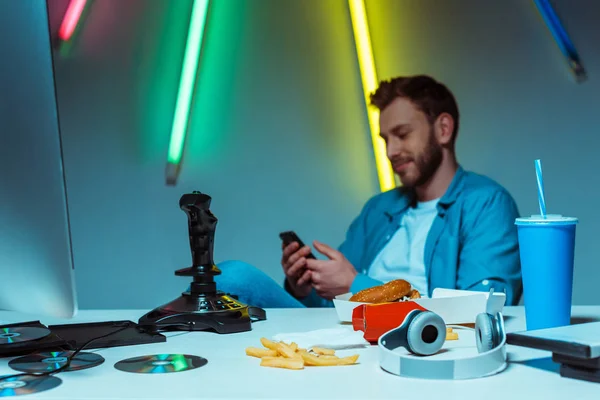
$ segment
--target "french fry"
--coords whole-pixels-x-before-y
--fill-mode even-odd
[[[277,343],[270,340],[266,338],[262,337],[260,340],[262,345],[268,349],[275,350],[277,351]]]
[[[446,332],[448,333],[453,332],[453,328],[450,327],[446,327]]]
[[[331,349],[327,349],[318,347],[314,347],[312,348],[312,352],[313,352],[320,355],[333,355],[335,354],[335,350]]]
[[[266,349],[262,349],[254,347],[250,347],[246,348],[246,354],[249,356],[260,358],[268,356],[276,357],[278,354],[276,350]]]
[[[446,340],[458,340],[458,333],[456,332],[447,332],[446,335]]]
[[[319,357],[309,353],[305,352],[306,353],[300,353],[306,365],[319,366],[349,365],[355,364],[357,359],[358,359],[358,355],[351,356],[342,358],[329,358]]]
[[[329,358],[332,359],[339,359],[339,357],[335,355],[319,355],[318,358],[325,359]]]
[[[260,365],[266,367],[270,367],[290,369],[304,369],[304,362],[302,358],[292,358],[276,357],[272,357],[266,356],[268,357],[262,357]]]
[[[289,347],[295,352],[298,350],[298,345],[296,343],[292,342]]]

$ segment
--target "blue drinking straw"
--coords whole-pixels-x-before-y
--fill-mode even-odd
[[[542,172],[541,161],[538,159],[535,160],[536,175],[537,179],[538,197],[539,204],[541,216],[546,219],[546,209],[543,182]]]

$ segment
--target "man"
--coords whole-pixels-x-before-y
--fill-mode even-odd
[[[311,250],[294,242],[283,249],[281,262],[286,278],[284,288],[297,302],[287,297],[280,288],[269,288],[270,303],[285,306],[331,306],[331,299],[340,294],[357,291],[399,278],[409,281],[422,295],[430,296],[436,287],[481,291],[506,291],[508,305],[518,304],[522,289],[517,233],[514,223],[518,210],[512,197],[503,187],[486,177],[463,170],[456,160],[455,147],[459,124],[459,111],[453,95],[444,85],[427,76],[422,76],[398,77],[382,83],[371,97],[372,105],[380,110],[380,136],[384,139],[393,170],[402,180],[402,187],[378,194],[370,199],[348,229],[345,240],[338,250],[318,241],[314,242],[314,248],[328,259],[322,260],[306,258]],[[266,282],[256,272],[254,280]]]

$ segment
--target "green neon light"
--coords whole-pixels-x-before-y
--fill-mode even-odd
[[[194,0],[183,62],[181,75],[172,128],[168,153],[168,163],[177,165],[181,162],[189,118],[197,71],[209,0]]]

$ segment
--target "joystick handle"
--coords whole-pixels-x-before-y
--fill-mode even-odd
[[[188,268],[178,270],[174,273],[179,276],[194,276],[194,281],[191,286],[192,293],[214,293],[216,289],[213,277],[222,273],[214,263],[213,259],[214,239],[217,222],[218,220],[210,210],[211,197],[198,191],[194,191],[181,197],[179,204],[181,209],[185,212],[188,218],[189,241],[192,257],[192,266]]]
[[[192,193],[183,195],[180,200],[180,208],[186,213],[188,220],[189,239],[192,256],[192,266],[211,269],[214,264],[213,257],[214,239],[217,222],[218,220],[210,210],[211,197],[198,191]]]
[[[211,197],[198,191],[194,191],[181,197],[179,204],[181,209],[185,212],[188,218],[188,222],[189,240],[192,258],[192,266],[175,271],[175,275],[180,276],[192,276],[193,280],[188,291],[186,291],[186,295],[196,298],[217,295],[218,293],[214,279],[214,276],[221,274],[221,270],[215,265],[213,259],[214,239],[217,222],[217,219],[210,210]]]

